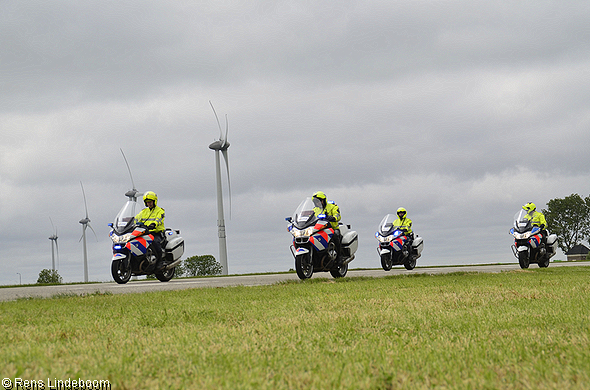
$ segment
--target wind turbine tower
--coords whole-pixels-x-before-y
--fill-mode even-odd
[[[229,195],[230,199],[230,216],[231,214],[231,187],[229,173],[228,154],[227,150],[230,145],[227,141],[228,125],[226,114],[226,125],[225,136],[223,135],[219,120],[211,101],[210,103],[216,118],[220,132],[220,139],[210,144],[209,148],[215,151],[216,171],[217,195],[218,221],[217,220],[219,243],[219,257],[223,275],[228,275],[227,247],[224,217],[223,202],[223,196],[221,178],[221,174],[220,151],[224,158],[227,171]]]
[[[54,230],[54,232],[49,238],[51,241],[52,265],[52,270],[55,271],[56,269],[55,263],[56,255],[56,251],[57,253],[58,260],[59,258],[58,247],[57,240],[58,239],[57,230],[54,225],[50,217],[50,221]]]
[[[86,215],[83,219],[78,222],[82,225],[82,235],[81,239],[83,242],[84,266],[84,282],[87,283],[88,281],[88,268],[87,253],[86,230],[89,226],[96,236],[96,234],[90,224],[90,220],[88,216],[88,213],[86,199],[84,189],[82,182],[80,182],[82,189],[84,200]]]

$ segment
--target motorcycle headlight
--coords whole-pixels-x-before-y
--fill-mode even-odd
[[[378,241],[383,243],[387,243],[392,241],[393,237],[392,235],[385,236],[377,235],[377,237]]]
[[[513,234],[515,238],[520,240],[521,239],[527,239],[531,236],[531,232],[519,233],[515,233],[517,232],[513,233]]]
[[[112,233],[111,238],[114,243],[122,244],[120,243],[126,243],[129,241],[130,241],[136,237],[131,234],[132,233],[129,233],[119,236],[115,234],[113,234]]]
[[[295,238],[302,237],[308,237],[312,235],[313,233],[313,227],[309,227],[305,229],[301,230],[298,229],[294,227],[293,228],[291,231],[291,232]]]

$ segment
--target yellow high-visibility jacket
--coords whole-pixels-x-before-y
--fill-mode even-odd
[[[412,232],[412,222],[409,218],[405,217],[402,219],[398,218],[394,221],[393,226],[399,226],[401,230],[405,231],[407,235],[411,234]]]
[[[533,226],[537,226],[541,228],[543,230],[547,229],[547,223],[545,218],[543,214],[537,211],[533,211],[532,213],[528,212],[526,218],[530,219]]]
[[[135,216],[136,223],[141,223],[147,226],[155,222],[156,228],[149,230],[157,233],[165,231],[164,221],[165,215],[165,211],[162,207],[155,206],[153,209],[145,208],[139,213]]]
[[[339,208],[333,201],[328,201],[325,209],[321,209],[317,207],[314,210],[315,215],[324,214],[331,216],[335,218],[335,222],[330,222],[331,227],[335,229],[339,229],[339,225],[338,223],[341,219]]]

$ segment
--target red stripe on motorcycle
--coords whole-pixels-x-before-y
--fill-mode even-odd
[[[406,240],[406,237],[404,236],[394,239],[391,243],[391,246],[397,251],[401,250]]]
[[[535,235],[529,239],[529,242],[532,248],[538,248],[541,242],[541,235]]]
[[[320,236],[325,240],[326,240],[326,242],[328,241],[330,237],[327,231],[325,230],[323,231],[321,231],[317,233]]]
[[[325,225],[323,223],[319,222],[314,226],[315,231],[316,230],[321,230]]]

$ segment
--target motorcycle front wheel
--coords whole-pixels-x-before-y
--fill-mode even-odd
[[[302,255],[296,256],[295,261],[295,266],[298,277],[302,280],[304,280],[312,277],[313,273],[313,265],[309,254]]]
[[[155,277],[160,281],[163,282],[167,282],[173,278],[175,271],[175,267],[173,267],[173,268],[160,271],[155,273]]]
[[[131,267],[125,269],[122,261],[118,260],[113,260],[112,263],[111,270],[113,278],[118,284],[124,284],[128,282],[132,276]]]
[[[382,268],[386,271],[390,271],[393,265],[392,254],[390,253],[386,253],[388,254],[382,254],[381,257],[381,262]]]
[[[348,263],[339,266],[330,270],[331,275],[335,278],[339,278],[344,277],[346,276],[348,269]]]
[[[521,268],[522,269],[526,269],[528,268],[530,264],[530,260],[529,260],[527,251],[522,251],[518,253],[519,264]]]

